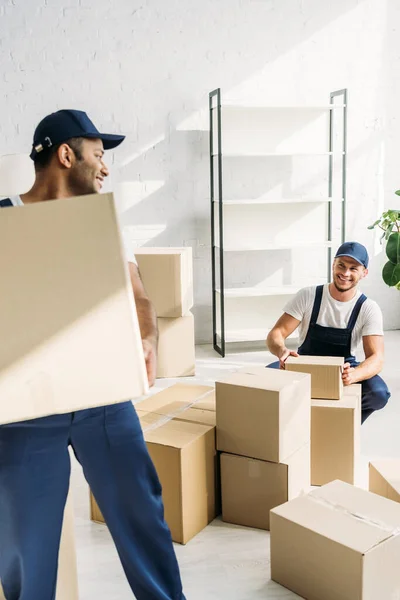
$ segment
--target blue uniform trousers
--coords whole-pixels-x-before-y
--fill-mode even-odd
[[[68,445],[72,447],[107,523],[114,541],[130,587],[138,600],[184,600],[179,571],[168,526],[165,522],[159,480],[145,444],[140,424],[135,410],[130,402],[0,426],[0,577],[7,600],[55,600],[58,554],[64,507],[69,486],[70,464]]]

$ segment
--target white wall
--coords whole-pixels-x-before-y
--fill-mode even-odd
[[[29,150],[34,126],[46,114],[60,108],[78,108],[86,110],[101,130],[127,133],[128,139],[110,158],[113,168],[111,187],[119,181],[131,182],[132,194],[123,217],[132,238],[140,245],[192,245],[195,259],[195,292],[198,342],[211,340],[211,320],[208,133],[199,129],[210,90],[220,86],[226,97],[258,98],[268,104],[327,103],[331,89],[349,88],[348,237],[368,244],[373,256],[365,291],[382,304],[387,329],[400,327],[400,293],[385,288],[379,273],[384,260],[379,245],[374,244],[374,235],[365,229],[385,206],[400,206],[392,192],[400,187],[398,172],[398,142],[400,131],[400,49],[396,27],[400,17],[400,4],[395,0],[253,0],[129,0],[45,0],[39,3],[22,0],[0,0],[0,62],[1,66],[0,125],[0,154]]]

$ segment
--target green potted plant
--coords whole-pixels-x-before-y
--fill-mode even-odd
[[[383,232],[381,238],[381,243],[386,239],[386,255],[389,260],[384,266],[382,272],[382,277],[385,283],[389,286],[400,290],[400,210],[387,210],[371,225],[367,229],[373,229],[378,226]],[[394,193],[400,197],[400,189]]]

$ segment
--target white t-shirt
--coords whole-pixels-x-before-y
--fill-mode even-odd
[[[122,228],[121,232],[125,254],[127,261],[133,263],[137,265],[137,261],[133,250],[131,244],[127,238],[126,234]],[[24,206],[20,196],[11,196],[10,200],[14,206]]]
[[[367,298],[362,306],[352,333],[351,344],[351,354],[356,357],[362,348],[362,337],[372,335],[383,335],[383,320],[381,310],[375,301]],[[343,329],[347,327],[353,309],[361,293],[358,289],[353,299],[347,302],[342,302],[334,299],[329,292],[329,284],[324,284],[321,305],[317,321],[318,325]],[[304,342],[308,330],[316,292],[316,286],[302,288],[284,307],[284,312],[301,321],[298,328],[299,338],[299,346]]]

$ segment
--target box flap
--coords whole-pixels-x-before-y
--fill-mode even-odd
[[[318,534],[363,554],[392,537],[400,535],[400,505],[396,503],[366,491],[340,481],[335,481],[313,491],[309,494],[291,501],[273,510],[274,513]]]
[[[144,412],[150,412],[164,414],[163,408],[172,403],[175,404],[176,409],[179,407],[183,409],[192,405],[195,401],[199,401],[206,398],[209,393],[214,391],[214,388],[210,386],[200,385],[183,384],[179,383],[171,386],[135,404],[135,408]]]
[[[376,469],[381,475],[390,485],[396,492],[400,494],[400,458],[389,458],[387,459],[379,459],[371,461],[370,465]]]
[[[214,427],[196,423],[181,421],[173,419],[158,427],[145,432],[145,436],[146,442],[154,443],[179,449],[183,449],[197,439],[210,431],[213,431]]]
[[[214,411],[206,410],[201,410],[193,408],[190,408],[179,412],[174,418],[178,420],[199,423],[211,426],[216,426],[216,414]]]
[[[301,355],[297,357],[289,356],[286,360],[286,364],[303,364],[310,365],[333,366],[343,366],[344,362],[344,358],[340,357],[318,356]]]
[[[279,370],[255,367],[257,368],[244,369],[238,372],[230,374],[229,376],[217,382],[218,384],[231,385],[253,388],[266,390],[267,391],[278,392],[282,391],[285,387],[290,386],[303,379],[311,377],[309,374],[296,372],[287,372],[283,370]]]

